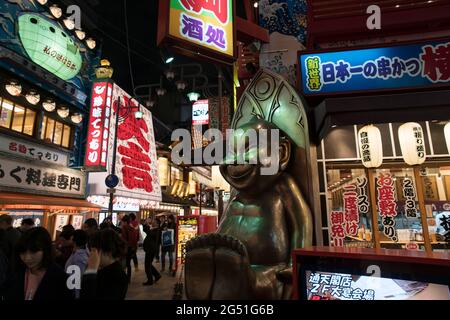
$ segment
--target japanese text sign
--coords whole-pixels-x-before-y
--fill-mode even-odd
[[[119,121],[117,131],[116,168],[116,174],[119,178],[119,183],[116,189],[118,195],[132,198],[148,200],[161,201],[161,190],[159,182],[157,158],[152,116],[151,112],[143,106],[141,106],[124,91],[116,85],[114,85],[113,96],[113,113],[117,112],[118,107],[120,102]],[[114,140],[113,134],[109,140],[109,168],[111,168]],[[142,119],[137,119],[133,111],[137,111],[139,106],[143,115]],[[116,127],[115,118],[113,116],[111,129]]]
[[[404,178],[402,183],[403,187],[403,195],[405,198],[405,212],[406,216],[412,218],[416,218],[417,216],[417,211],[415,199],[416,197],[415,188],[412,180],[408,178]]]
[[[86,149],[85,166],[89,171],[102,171],[106,170],[110,124],[112,93],[112,84],[107,82],[97,82],[93,85],[88,128],[88,133]]]
[[[186,41],[193,44],[199,48],[208,49],[226,56],[233,57],[234,53],[233,6],[234,0],[170,0],[169,19],[169,36]]]
[[[86,175],[80,171],[65,168],[61,169],[54,169],[45,164],[36,163],[32,163],[24,161],[14,160],[6,157],[0,156],[0,189],[11,191],[13,190],[34,193],[46,194],[54,196],[68,196],[80,198],[84,198],[86,183]]]
[[[394,181],[392,175],[388,172],[384,172],[380,171],[377,177],[377,197],[378,209],[381,219],[383,230],[384,235],[394,241],[398,241],[397,232],[395,226],[395,218],[397,215],[397,205],[395,201],[395,190]]]
[[[426,87],[435,85],[450,84],[450,42],[438,41],[429,43],[355,50],[321,53],[300,54],[299,60],[301,72],[301,92],[306,95],[340,93],[353,91],[384,90],[417,87]]]
[[[8,153],[13,155],[35,160],[36,162],[43,163],[50,163],[63,166],[67,166],[68,162],[68,154],[53,150],[49,148],[43,147],[39,145],[28,142],[26,142],[16,138],[12,138],[4,136],[0,136],[0,151]]]
[[[193,104],[192,117],[192,123],[195,125],[201,125],[208,124],[209,122],[209,107],[208,100],[199,100]]]

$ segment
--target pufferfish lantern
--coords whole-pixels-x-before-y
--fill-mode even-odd
[[[216,233],[198,236],[186,244],[186,255],[185,276],[186,294],[189,299],[290,299],[292,295],[292,250],[312,245],[313,231],[311,211],[304,196],[308,189],[309,179],[307,167],[309,152],[308,124],[303,102],[292,87],[282,77],[267,70],[259,70],[245,91],[240,101],[232,123],[232,129],[239,129],[232,139],[245,139],[246,133],[251,132],[261,133],[266,132],[267,140],[265,144],[249,147],[242,149],[245,153],[244,158],[252,154],[260,155],[260,151],[276,153],[277,171],[270,175],[262,175],[262,169],[267,165],[261,161],[251,164],[239,164],[228,159],[220,166],[220,170],[225,179],[233,188],[229,203]],[[240,150],[236,150],[235,154],[238,158]],[[275,141],[272,136],[278,137]]]
[[[112,77],[114,69],[110,66],[110,62],[106,59],[102,59],[100,62],[100,65],[95,68],[95,72],[97,80],[98,79],[109,79]]]

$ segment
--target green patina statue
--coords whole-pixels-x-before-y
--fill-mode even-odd
[[[272,151],[270,129],[279,129],[278,150],[278,170],[273,175],[263,175],[261,169],[264,164],[231,164],[227,160],[220,168],[221,173],[233,188],[229,203],[216,233],[198,236],[186,244],[185,284],[187,299],[290,299],[292,292],[292,250],[312,245],[313,224],[310,209],[303,195],[307,190],[308,173],[306,167],[309,146],[307,120],[302,101],[291,86],[280,76],[261,69],[256,75],[241,99],[232,124],[232,129],[241,129],[244,133],[250,130],[258,132],[268,129],[267,144],[268,154]],[[237,141],[246,134],[232,137]],[[251,146],[247,146],[245,153],[250,153]]]

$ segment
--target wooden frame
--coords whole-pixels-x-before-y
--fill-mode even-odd
[[[233,4],[233,13],[232,11],[233,19],[233,55],[231,56],[200,46],[188,41],[169,35],[170,11],[170,0],[159,0],[159,16],[157,36],[157,46],[168,46],[173,51],[192,58],[202,60],[224,64],[233,64],[237,58],[237,52],[236,43],[237,39],[236,22],[236,9],[235,0],[232,0]]]
[[[378,228],[379,227],[378,220],[378,212],[376,196],[375,171],[382,169],[403,168],[408,167],[414,171],[414,177],[416,188],[417,203],[419,204],[420,219],[422,227],[423,240],[423,244],[425,248],[425,252],[429,253],[433,253],[431,238],[428,227],[428,218],[424,196],[424,188],[420,173],[421,166],[409,166],[403,163],[397,163],[393,164],[384,164],[378,168],[371,169],[363,168],[368,179],[369,187],[369,194],[371,206],[373,231],[372,229],[374,247],[377,249],[381,249],[381,243]],[[362,169],[362,166],[355,163],[350,164],[342,164],[326,165],[325,169]],[[426,167],[441,167],[443,164],[435,163],[426,164]]]

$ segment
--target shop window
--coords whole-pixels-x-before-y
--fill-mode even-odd
[[[450,250],[450,167],[441,167],[439,168],[428,168],[421,171],[421,177],[423,185],[425,207],[431,246],[433,251]]]
[[[328,219],[329,240],[331,246],[360,247],[373,247],[372,226],[372,218],[369,189],[369,182],[364,170],[358,169],[327,169],[327,179]]]
[[[10,128],[12,117],[13,111],[13,107],[14,109],[13,103],[7,100],[3,99],[1,105],[0,122],[0,126],[7,128]]]
[[[420,208],[417,193],[417,183],[415,179],[413,168],[395,168],[391,169],[386,169],[374,170],[375,188],[377,211],[378,231],[381,248],[396,249],[425,250],[425,245],[422,226]]]
[[[33,136],[34,123],[35,125],[36,112],[30,109],[27,109],[26,112],[26,116],[25,116],[23,132],[24,133],[31,136],[32,134]]]
[[[70,148],[71,127],[60,122],[50,118],[46,116],[43,117],[41,136],[41,139],[48,143],[50,143],[65,147],[66,148]]]
[[[34,128],[36,115],[36,112],[30,109],[21,106],[16,104],[11,101],[5,99],[1,99],[0,110],[0,126],[14,131],[28,135],[33,135]]]

